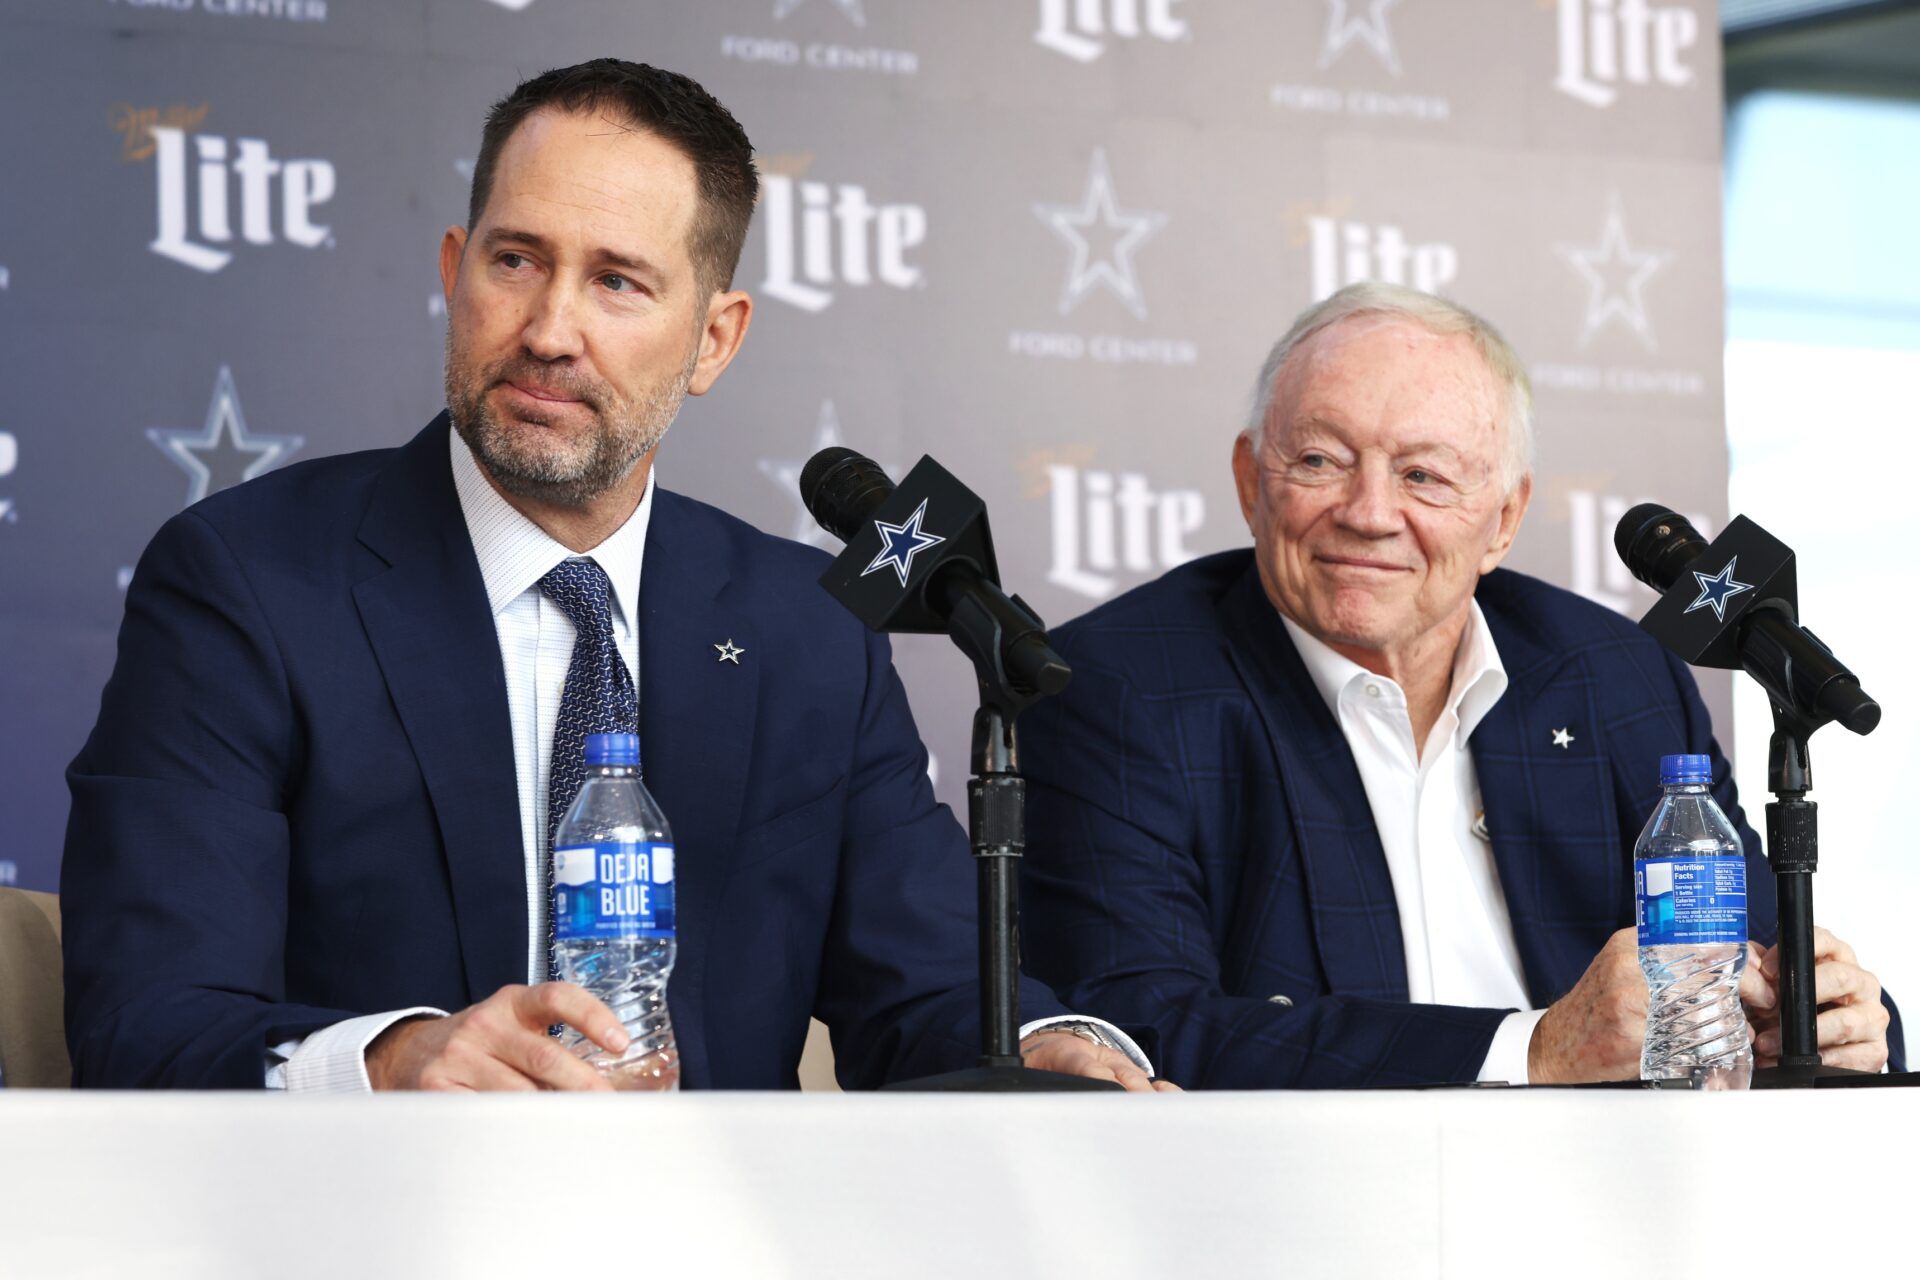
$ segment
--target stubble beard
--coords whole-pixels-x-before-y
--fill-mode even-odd
[[[659,446],[683,403],[698,360],[699,344],[692,344],[682,367],[634,400],[622,399],[609,387],[566,366],[542,362],[522,352],[484,368],[475,368],[449,323],[446,344],[445,377],[446,402],[454,428],[498,487],[509,495],[554,506],[581,508],[619,485],[640,459]],[[594,415],[595,427],[586,439],[540,439],[524,426],[515,428],[502,421],[487,399],[488,391],[511,379],[554,389],[579,399]]]

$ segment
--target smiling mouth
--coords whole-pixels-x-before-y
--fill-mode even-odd
[[[1347,557],[1324,555],[1314,557],[1320,563],[1338,568],[1358,569],[1382,572],[1404,572],[1409,570],[1407,566],[1360,557]]]

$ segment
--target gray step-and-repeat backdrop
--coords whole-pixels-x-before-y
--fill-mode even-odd
[[[0,0],[0,884],[54,888],[67,801],[61,773],[94,719],[132,566],[157,525],[203,495],[300,459],[402,442],[440,408],[442,325],[434,253],[444,226],[462,219],[483,110],[524,75],[609,53],[689,72],[732,107],[757,145],[767,185],[739,278],[760,304],[746,350],[714,394],[689,404],[660,458],[663,480],[784,535],[826,544],[799,506],[794,476],[812,450],[843,442],[898,470],[930,451],[989,501],[1006,582],[1057,623],[1196,555],[1248,541],[1230,487],[1228,456],[1261,355],[1303,305],[1369,276],[1446,292],[1497,320],[1531,363],[1539,398],[1540,470],[1533,511],[1511,563],[1626,611],[1651,602],[1613,560],[1609,529],[1629,502],[1659,496],[1716,530],[1724,519],[1718,19],[1705,0]],[[911,637],[897,651],[946,799],[964,797],[970,673],[943,638]]]

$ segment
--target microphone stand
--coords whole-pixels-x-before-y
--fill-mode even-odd
[[[1064,687],[1070,672],[1055,656],[1031,683],[1009,674],[1007,652],[1033,635],[1044,635],[1040,619],[1016,596],[991,600],[955,591],[948,633],[974,665],[981,699],[972,724],[972,776],[968,784],[970,840],[977,872],[982,1053],[973,1068],[885,1086],[888,1090],[938,1092],[1106,1091],[1121,1088],[1117,1083],[1024,1067],[1019,1050],[1019,867],[1025,845],[1025,782],[1019,771],[1016,723],[1020,710]]]
[[[1809,737],[1833,718],[1818,712],[1809,714],[1786,708],[1770,697],[1774,727],[1769,746],[1769,787],[1775,798],[1766,805],[1767,856],[1776,880],[1779,930],[1779,981],[1781,1048],[1777,1066],[1755,1070],[1750,1086],[1755,1089],[1826,1087],[1881,1084],[1906,1085],[1916,1083],[1913,1073],[1881,1074],[1824,1065],[1818,1052],[1812,879],[1818,864],[1817,805],[1805,797],[1812,786]]]

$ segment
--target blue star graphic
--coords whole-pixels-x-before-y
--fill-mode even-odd
[[[205,423],[199,430],[148,428],[145,435],[190,477],[185,505],[190,506],[213,493],[254,478],[279,465],[302,447],[305,437],[292,435],[266,435],[249,432],[229,367],[221,365]]]
[[[947,540],[942,536],[924,532],[921,527],[928,502],[924,499],[908,519],[898,526],[877,520],[873,521],[883,541],[882,550],[862,573],[863,578],[887,566],[893,568],[903,589],[907,584],[915,554]]]
[[[1733,595],[1754,589],[1753,585],[1736,581],[1733,577],[1737,560],[1737,555],[1718,573],[1710,576],[1699,571],[1693,571],[1700,588],[1700,594],[1682,613],[1688,613],[1710,606],[1716,614],[1716,619],[1723,622],[1726,603]]]

